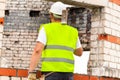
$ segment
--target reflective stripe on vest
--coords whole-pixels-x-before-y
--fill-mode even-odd
[[[51,62],[64,62],[72,64],[74,64],[74,60],[67,59],[63,58],[42,58],[42,61]]]
[[[65,50],[73,52],[75,50],[73,48],[65,46],[57,45],[48,45],[44,48],[47,49],[56,49]]]

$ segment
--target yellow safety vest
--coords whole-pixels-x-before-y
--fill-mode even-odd
[[[78,37],[78,31],[74,28],[70,26],[61,24],[62,23],[49,23],[41,26],[45,27],[44,28],[46,33],[47,41],[44,51],[42,53],[42,66],[41,71],[44,72],[52,71],[53,72],[73,72],[74,70],[74,59],[73,54],[76,47],[76,45]]]

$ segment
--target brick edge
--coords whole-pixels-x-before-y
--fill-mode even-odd
[[[99,34],[98,36],[98,40],[104,40],[108,41],[112,43],[119,44],[120,46],[120,37],[118,37],[106,34]]]
[[[120,0],[109,0],[109,1],[118,5],[120,5]]]
[[[0,18],[0,25],[4,25],[4,17],[2,18]]]
[[[26,69],[19,69],[5,68],[0,68],[0,76],[4,76],[15,77],[27,77],[28,75],[28,70]],[[74,74],[74,80],[120,80],[120,79],[116,78],[104,77],[95,76],[87,75],[78,74]],[[37,73],[37,77],[40,77],[41,76],[41,72],[38,71]]]

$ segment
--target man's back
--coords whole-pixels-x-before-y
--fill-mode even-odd
[[[46,33],[47,40],[45,49],[42,54],[42,69],[40,69],[44,72],[52,71],[53,72],[73,72],[74,66],[74,56],[73,58],[74,49],[76,48],[77,38],[78,40],[78,35],[77,30],[67,25],[64,25],[60,23],[51,23],[43,25]],[[63,66],[64,64],[64,68]],[[56,67],[57,66],[59,67]]]

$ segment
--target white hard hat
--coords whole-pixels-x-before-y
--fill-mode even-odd
[[[50,11],[51,13],[59,15],[62,15],[62,11],[65,10],[67,9],[65,8],[69,7],[65,4],[61,2],[56,2],[51,6]]]

